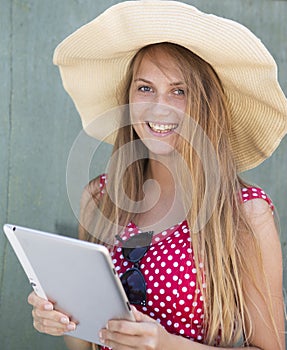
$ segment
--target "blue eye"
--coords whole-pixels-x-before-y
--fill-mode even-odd
[[[148,86],[141,86],[137,89],[140,91],[145,92],[150,92],[152,89]]]
[[[176,95],[185,95],[185,91],[182,89],[176,89],[175,92]]]

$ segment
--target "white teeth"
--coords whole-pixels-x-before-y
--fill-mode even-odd
[[[149,122],[148,124],[152,130],[156,131],[157,132],[162,132],[160,133],[171,131],[175,129],[178,125],[179,124],[160,124]]]

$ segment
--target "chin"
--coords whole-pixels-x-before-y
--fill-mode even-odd
[[[142,140],[149,151],[150,155],[159,156],[168,156],[174,154],[175,148],[173,144],[170,144],[166,142],[154,140]]]

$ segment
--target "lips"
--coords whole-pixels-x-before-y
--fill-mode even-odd
[[[151,122],[147,122],[147,124],[152,131],[156,133],[164,134],[168,134],[175,130],[178,126],[178,124],[174,123],[161,123]]]

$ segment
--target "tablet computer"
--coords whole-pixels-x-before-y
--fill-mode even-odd
[[[86,242],[76,239],[23,227],[7,224],[4,227],[4,231],[24,270],[36,294],[54,303],[56,309],[69,315],[77,324],[76,330],[66,334],[68,335],[102,345],[98,336],[99,330],[105,327],[108,320],[117,318],[121,319],[134,320],[130,305],[119,278],[112,262],[108,249],[102,245]]]

